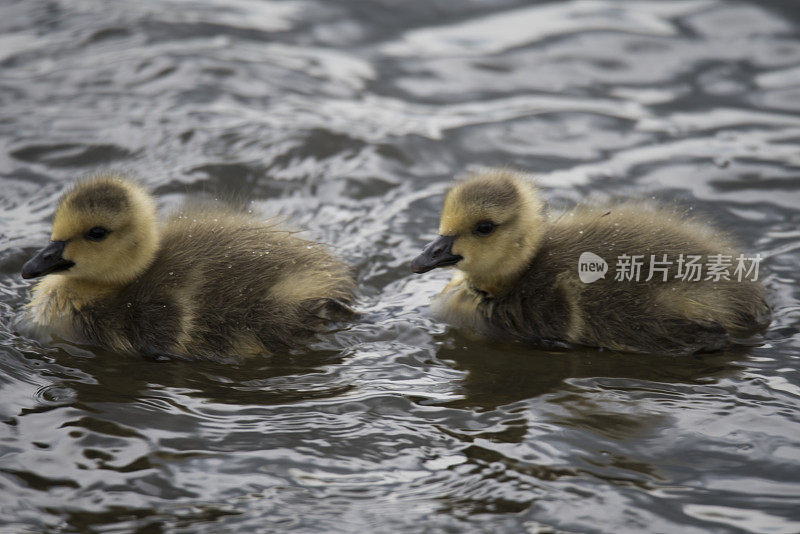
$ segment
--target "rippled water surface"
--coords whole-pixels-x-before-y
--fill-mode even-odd
[[[800,8],[789,2],[668,1],[523,3],[516,0],[429,1],[227,0],[108,2],[100,0],[6,0],[0,8],[0,521],[11,532],[550,532],[800,532],[800,291]],[[442,196],[452,176],[474,166],[508,165],[534,171],[548,201],[564,206],[579,200],[629,196],[677,202],[731,230],[749,251],[760,252],[775,319],[763,345],[740,351],[688,357],[638,356],[588,350],[550,353],[468,339],[431,317],[427,302],[445,284],[448,272],[411,276],[407,263],[435,233]],[[67,345],[45,346],[19,333],[13,324],[30,287],[18,275],[23,262],[48,238],[50,213],[67,184],[78,176],[110,167],[139,176],[158,194],[165,209],[196,193],[249,198],[258,214],[283,214],[352,263],[361,289],[362,322],[318,338],[309,350],[232,365],[152,362]]]

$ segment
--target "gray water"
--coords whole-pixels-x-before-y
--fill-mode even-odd
[[[0,9],[0,522],[8,532],[711,532],[800,533],[800,291],[800,8],[790,2],[665,1],[524,3],[517,0],[299,1],[224,0],[108,2],[101,0],[4,0]],[[507,165],[535,172],[547,201],[562,207],[586,199],[637,197],[677,203],[731,231],[749,252],[759,252],[775,319],[761,346],[686,358],[584,350],[550,353],[469,339],[433,318],[427,302],[445,285],[449,272],[412,276],[407,263],[435,233],[442,196],[454,175],[477,166]],[[361,322],[321,336],[305,350],[234,365],[147,361],[82,347],[44,345],[19,333],[14,324],[30,287],[18,274],[24,261],[48,239],[50,216],[62,191],[79,175],[113,168],[139,177],[157,193],[166,209],[195,194],[244,198],[264,217],[281,213],[352,264],[360,287]]]

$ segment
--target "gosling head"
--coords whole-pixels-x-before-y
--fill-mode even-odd
[[[422,253],[411,262],[412,271],[422,273],[438,267],[453,266],[462,271],[474,286],[489,293],[497,293],[519,276],[535,254],[544,232],[543,205],[534,186],[529,182],[525,175],[508,170],[495,170],[471,176],[453,188],[446,195],[437,238],[425,247]]]
[[[104,176],[79,183],[62,198],[55,214],[50,244],[43,248],[23,266],[22,277],[28,279],[55,273],[74,279],[106,285],[120,285],[131,281],[148,267],[155,256],[158,245],[158,234],[155,203],[150,195],[137,185],[127,180],[113,176]]]

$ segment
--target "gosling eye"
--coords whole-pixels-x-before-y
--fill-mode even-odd
[[[478,236],[483,237],[490,235],[495,229],[497,225],[491,221],[485,220],[477,223],[474,228],[473,233]]]
[[[94,241],[101,241],[107,237],[110,232],[108,229],[101,226],[96,226],[87,231],[84,236],[87,240]]]

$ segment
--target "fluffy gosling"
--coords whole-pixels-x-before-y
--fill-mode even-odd
[[[530,342],[543,347],[581,345],[644,353],[687,353],[718,350],[735,339],[747,337],[764,330],[771,320],[762,285],[750,279],[737,280],[730,268],[727,278],[704,274],[697,280],[686,280],[687,265],[680,261],[696,255],[695,263],[708,264],[718,255],[734,263],[739,254],[727,236],[712,227],[670,210],[639,202],[627,202],[604,206],[581,206],[560,215],[549,217],[534,186],[524,175],[507,170],[494,170],[474,175],[451,189],[445,198],[438,236],[411,264],[416,274],[451,265],[459,271],[434,302],[434,310],[445,320],[467,330],[501,340]],[[580,279],[584,252],[608,261],[610,271]],[[644,264],[637,280],[619,264],[636,254]],[[649,261],[657,261],[660,268],[646,282]],[[602,270],[602,263],[596,261],[593,269]]]
[[[209,205],[186,206],[163,224],[158,223],[154,199],[137,184],[118,176],[103,176],[76,184],[61,200],[54,217],[51,241],[22,267],[22,278],[44,277],[35,287],[26,313],[35,330],[71,341],[99,346],[114,351],[154,357],[217,360],[246,355],[272,353],[288,350],[329,321],[348,316],[355,287],[345,265],[330,255],[323,246],[303,240],[269,222],[264,222],[242,212]]]

